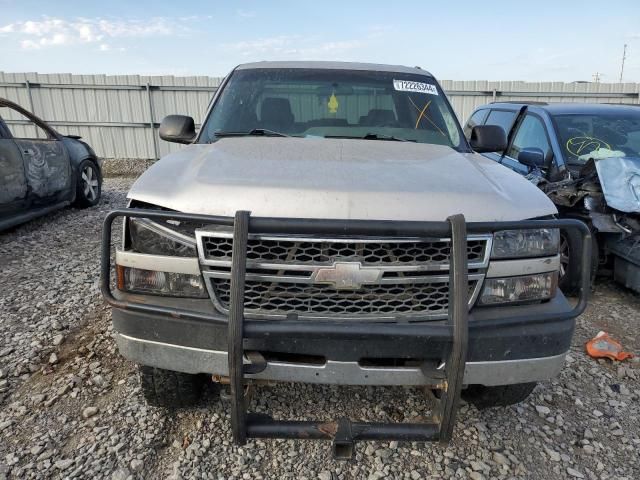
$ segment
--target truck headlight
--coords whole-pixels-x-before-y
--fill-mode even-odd
[[[197,263],[196,241],[194,235],[195,228],[199,226],[183,222],[161,221],[153,221],[141,218],[130,218],[128,223],[130,244],[130,252],[142,255],[146,260],[139,264],[117,264],[118,289],[132,293],[151,294],[167,296],[197,298],[208,298],[203,279],[199,272],[198,268],[182,271],[170,262],[171,257],[181,257],[175,260],[186,260],[186,256]]]
[[[148,270],[118,265],[117,269],[118,289],[133,293],[150,294],[168,296],[196,298],[206,298],[208,297],[203,281],[202,276],[198,275]]]
[[[552,228],[539,229],[507,230],[495,232],[493,241],[492,254],[492,258],[511,258],[536,257],[556,255],[558,253],[560,234],[558,229]]]
[[[508,303],[515,303],[530,302],[546,300],[553,298],[557,292],[558,272],[550,272],[532,275],[498,278],[487,278],[484,282],[483,290],[480,296],[479,305],[492,305]]]
[[[131,243],[133,250],[140,253],[185,257],[197,257],[195,237],[173,229],[168,226],[147,219],[135,218],[129,219],[129,228]]]

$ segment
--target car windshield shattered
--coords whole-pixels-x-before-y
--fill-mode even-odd
[[[240,70],[234,71],[204,125],[199,139],[201,143],[213,142],[227,136],[257,135],[302,137],[355,138],[370,140],[403,141],[445,145],[461,151],[467,148],[453,112],[442,91],[431,77],[413,74],[372,71],[317,69],[283,69]]]
[[[592,158],[596,160],[604,158],[619,157],[640,157],[640,109],[638,113],[592,114],[577,114],[555,115],[554,120],[563,152],[567,162],[571,164],[583,164]]]

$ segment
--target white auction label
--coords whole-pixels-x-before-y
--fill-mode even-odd
[[[403,80],[397,80],[393,80],[394,89],[398,91],[403,91],[421,93],[425,93],[434,95],[438,95],[438,91],[435,85],[427,83],[411,81]]]

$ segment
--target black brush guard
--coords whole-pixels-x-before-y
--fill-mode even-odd
[[[466,223],[463,215],[450,216],[446,222],[427,222],[251,218],[249,212],[237,211],[235,218],[188,214],[140,209],[121,209],[110,212],[105,219],[102,240],[101,289],[107,303],[117,308],[170,315],[176,317],[218,320],[200,312],[120,300],[113,296],[110,285],[111,271],[111,232],[114,219],[120,217],[189,221],[233,227],[231,295],[228,323],[228,360],[231,410],[230,414],[234,443],[243,446],[248,438],[270,438],[332,440],[334,457],[346,459],[352,458],[355,440],[431,441],[448,442],[452,436],[464,376],[468,334],[467,277],[467,233],[490,233],[500,230],[555,228],[578,231],[583,239],[581,287],[578,301],[571,314],[574,318],[584,311],[590,286],[591,236],[586,224],[574,219],[478,223]],[[244,296],[247,244],[249,232],[279,234],[308,234],[451,237],[448,322],[442,323],[393,323],[303,322],[295,320],[244,320]],[[265,337],[343,339],[383,337],[391,341],[401,341],[405,338],[421,339],[427,348],[434,337],[448,339],[443,370],[424,365],[425,386],[441,392],[431,397],[435,404],[430,418],[420,423],[379,423],[357,422],[344,418],[333,421],[281,421],[264,414],[248,413],[245,398],[245,374],[260,373],[266,366],[263,360],[245,351],[245,340]]]

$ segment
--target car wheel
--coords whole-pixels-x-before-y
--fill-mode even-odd
[[[535,381],[531,383],[526,383],[489,387],[481,385],[471,385],[466,389],[462,391],[462,397],[467,401],[473,404],[479,409],[484,409],[492,407],[513,405],[524,401],[531,393],[537,384]]]
[[[560,269],[559,278],[561,284],[567,276],[569,269],[570,250],[569,241],[566,234],[564,232],[561,234],[559,251],[560,257]]]
[[[559,251],[560,257],[559,287],[565,295],[572,296],[578,294],[580,287],[581,270],[582,242],[580,234],[574,231],[567,231],[561,230],[560,247]],[[591,276],[591,283],[595,278],[599,262],[599,256],[597,240],[594,232],[592,230],[592,253]]]
[[[97,165],[91,160],[86,159],[80,164],[78,170],[78,175],[76,189],[76,206],[83,208],[94,206],[100,201],[102,180],[100,171]]]

